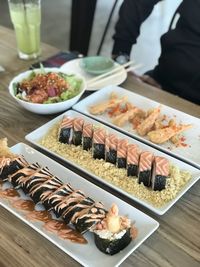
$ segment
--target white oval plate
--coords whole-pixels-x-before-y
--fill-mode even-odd
[[[85,78],[86,82],[86,83],[91,79],[95,77],[96,77],[96,75],[92,75],[84,71],[80,66],[80,62],[81,58],[79,58],[70,61],[62,65],[60,68],[61,71],[73,74],[79,74],[83,76]],[[91,91],[95,91],[100,89],[111,84],[114,85],[119,85],[125,81],[127,77],[127,73],[124,68],[124,70],[122,70],[120,75],[116,77],[116,75],[114,78],[106,79],[106,81],[98,82],[96,86],[87,87],[86,90]],[[119,66],[119,64],[117,63],[115,63],[115,67]]]

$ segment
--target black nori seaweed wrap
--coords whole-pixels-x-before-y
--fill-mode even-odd
[[[90,150],[92,146],[92,138],[88,137],[83,137],[82,146],[83,146],[83,150]]]
[[[9,181],[12,183],[13,187],[17,188],[21,187],[22,189],[24,186],[25,180],[26,182],[29,178],[29,176],[33,175],[37,170],[41,168],[41,167],[38,163],[34,163],[34,164],[29,165],[15,172],[14,174],[10,175],[9,176]]]
[[[73,143],[76,147],[77,146],[82,144],[82,132],[80,131],[74,131],[73,134]]]
[[[105,158],[106,162],[109,162],[115,165],[116,163],[117,155],[117,151],[112,149],[108,149],[110,150],[106,152]]]
[[[117,167],[120,168],[126,168],[126,158],[121,158],[117,157]]]
[[[3,157],[0,162],[0,179],[4,181],[6,181],[8,178],[8,176],[13,174],[20,169],[21,169],[28,165],[28,163],[24,158],[23,156],[17,156],[17,157],[12,159]]]
[[[96,159],[104,159],[105,157],[105,145],[103,144],[93,144],[93,158]]]
[[[148,188],[151,184],[151,170],[145,170],[147,171],[143,171],[139,172],[138,178],[138,182],[139,184],[142,183],[146,186],[148,186]]]
[[[128,164],[127,167],[127,176],[136,176],[137,178],[138,172],[138,165],[130,164]]]
[[[85,209],[85,213],[82,214],[76,219],[74,223],[73,223],[77,231],[78,231],[83,234],[84,233],[90,229],[93,226],[105,218],[107,212],[101,202],[96,202],[91,208],[87,209]]]
[[[61,186],[64,184],[62,182],[58,177],[54,176],[52,177],[51,177],[46,181],[43,183],[38,185],[35,189],[31,190],[30,190],[29,194],[31,198],[32,198],[35,203],[42,202],[44,205],[45,201],[45,198],[46,200],[48,196],[55,191]],[[47,203],[46,204],[47,206]]]
[[[131,241],[132,240],[130,232],[130,228],[128,228],[125,233],[121,238],[112,240],[106,239],[101,238],[98,234],[94,233],[95,245],[96,243],[97,248],[101,251],[106,254],[113,255],[119,252],[125,248]]]
[[[165,189],[166,185],[166,178],[168,177],[161,175],[157,175],[155,176],[154,185],[152,185],[152,189],[155,191],[158,191],[156,190],[160,191],[164,189]]]

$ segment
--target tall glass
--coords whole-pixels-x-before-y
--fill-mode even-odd
[[[21,59],[30,59],[37,58],[40,54],[41,50],[40,49],[40,36],[41,14],[41,0],[8,0],[11,20],[13,24],[15,31],[17,42],[18,54]]]

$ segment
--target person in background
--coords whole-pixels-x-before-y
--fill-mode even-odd
[[[170,26],[167,33],[164,34],[161,38],[161,54],[157,66],[152,70],[140,77],[142,81],[161,88],[195,103],[200,104],[200,0],[183,0],[176,11],[180,16],[174,30]],[[154,7],[160,0],[124,0],[120,8],[119,15],[119,19],[115,27],[114,42],[112,53],[112,57],[117,61],[122,63],[128,60],[131,52],[132,45],[136,43],[137,38],[140,33],[140,27],[143,22],[151,13]]]

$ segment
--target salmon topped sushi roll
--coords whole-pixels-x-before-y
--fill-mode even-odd
[[[148,188],[151,184],[151,173],[152,167],[154,156],[151,152],[145,151],[140,154],[139,168],[138,179],[139,184],[142,183],[146,186],[148,186]]]
[[[105,130],[101,128],[96,128],[98,129],[94,129],[93,136],[93,158],[96,159],[105,159],[105,142],[106,132]]]
[[[117,167],[120,168],[126,168],[127,160],[127,155],[128,141],[126,139],[122,139],[118,141],[117,150]]]
[[[138,172],[139,159],[139,155],[140,155],[138,146],[134,144],[130,144],[128,145],[127,154],[127,176],[136,176],[137,178]]]
[[[108,163],[109,162],[113,164],[116,164],[117,154],[117,149],[118,139],[114,134],[110,134],[106,137],[105,146],[105,159]]]
[[[58,136],[59,142],[64,143],[70,144],[72,141],[73,122],[74,119],[66,116],[64,116],[60,125]]]
[[[4,181],[6,181],[8,178],[8,176],[13,174],[17,171],[23,168],[28,165],[28,163],[24,158],[23,156],[18,156],[16,155],[11,158],[7,157],[1,157],[0,160],[0,179]]]
[[[77,146],[82,144],[82,136],[83,128],[84,120],[81,118],[75,118],[73,122],[73,143],[76,147]]]
[[[93,125],[90,123],[84,123],[83,127],[82,140],[82,144],[83,150],[90,150],[92,148],[92,144],[93,130]]]
[[[166,158],[162,157],[156,156],[154,160],[153,166],[152,181],[152,188],[154,191],[158,190],[160,191],[164,189],[165,189],[166,183],[166,179],[169,175],[169,162]]]

